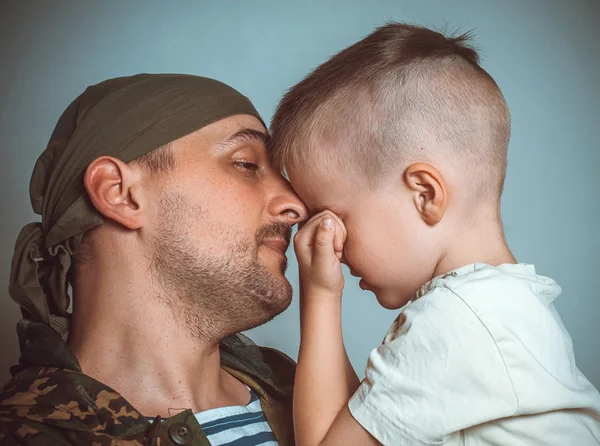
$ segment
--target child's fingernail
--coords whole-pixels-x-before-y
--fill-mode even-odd
[[[322,221],[322,223],[324,227],[329,229],[330,228],[333,226],[333,222],[331,218],[324,218]]]

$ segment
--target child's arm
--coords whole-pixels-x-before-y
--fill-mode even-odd
[[[351,415],[347,407],[348,401],[359,386],[359,381],[349,361],[343,344],[341,322],[341,298],[344,282],[340,261],[345,236],[343,223],[331,213],[323,213],[314,217],[300,230],[295,239],[295,248],[300,267],[301,281],[301,341],[294,393],[294,417],[296,441],[299,446],[326,444],[362,445],[379,444]]]

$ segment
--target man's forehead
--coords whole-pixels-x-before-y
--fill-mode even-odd
[[[224,140],[217,144],[221,150],[226,150],[238,146],[247,142],[254,142],[258,143],[266,148],[269,147],[270,136],[265,129],[261,130],[256,128],[242,127],[236,132],[232,134]]]
[[[268,136],[268,131],[260,121],[253,116],[247,115],[236,115],[234,116],[228,117],[215,122],[201,129],[204,133],[215,135],[213,136],[224,141],[231,138],[239,132],[247,129],[262,133]]]
[[[194,146],[203,145],[207,148],[213,148],[219,151],[223,151],[246,142],[255,142],[266,147],[269,141],[270,137],[266,129],[259,120],[252,116],[246,115],[239,115],[226,118],[215,122],[193,132],[173,142],[174,145]]]

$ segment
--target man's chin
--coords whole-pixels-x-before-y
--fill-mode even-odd
[[[288,260],[286,255],[282,252],[266,246],[264,246],[259,256],[260,258],[260,262],[263,266],[267,270],[278,279],[285,278],[285,274],[287,270],[288,264]]]
[[[284,276],[274,278],[280,283],[278,285],[279,289],[270,296],[270,298],[266,304],[271,319],[286,310],[291,305],[293,292],[291,285]]]
[[[236,331],[243,331],[252,329],[262,325],[272,320],[287,309],[290,305],[292,301],[292,287],[284,277],[281,284],[283,288],[267,296],[261,301],[260,312],[254,313],[253,318],[248,318],[244,321],[248,325]]]

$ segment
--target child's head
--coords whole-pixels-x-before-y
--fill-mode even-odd
[[[499,226],[499,202],[505,176],[510,117],[503,95],[495,82],[479,65],[477,52],[467,45],[467,35],[451,38],[424,28],[391,22],[318,67],[284,96],[272,121],[272,154],[277,166],[286,171],[294,188],[313,213],[329,208],[343,219],[349,233],[343,254],[352,271],[363,278],[363,285],[375,292],[385,307],[399,307],[435,273],[449,246],[449,240],[459,240],[464,229],[475,226],[482,220]]]

